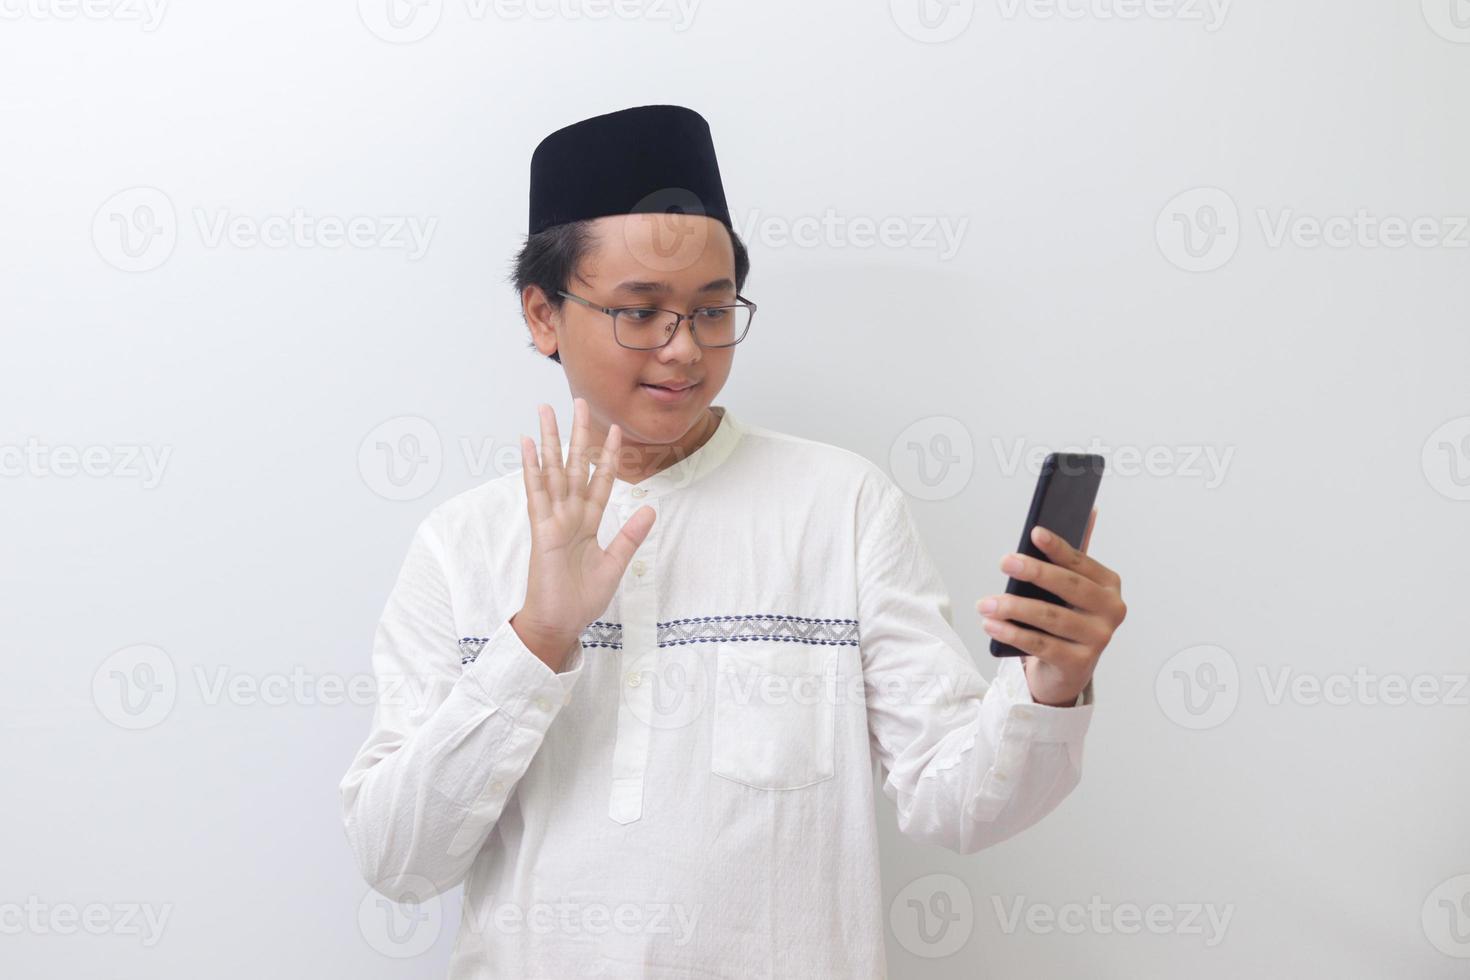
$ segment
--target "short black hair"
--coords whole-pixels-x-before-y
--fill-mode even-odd
[[[592,218],[555,225],[528,237],[515,258],[511,278],[518,297],[522,295],[527,286],[536,285],[540,288],[553,308],[559,311],[565,301],[558,291],[566,289],[579,264],[593,244]],[[743,290],[750,266],[748,250],[734,229],[722,224],[730,235],[734,255],[736,292]],[[549,355],[557,364],[562,363],[558,351]],[[536,346],[533,339],[527,346],[534,350]]]

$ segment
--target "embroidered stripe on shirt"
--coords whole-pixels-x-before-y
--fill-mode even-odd
[[[744,614],[680,619],[657,624],[657,646],[661,648],[707,642],[739,642],[768,641],[801,643],[813,645],[859,645],[858,621],[851,619],[816,618],[768,614]],[[582,632],[581,641],[583,648],[622,649],[622,624],[596,621]],[[459,641],[461,665],[475,661],[489,637],[466,637]]]

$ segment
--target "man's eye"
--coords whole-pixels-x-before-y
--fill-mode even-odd
[[[658,315],[659,311],[655,309],[625,309],[620,311],[619,315],[631,322],[645,322],[652,319]]]
[[[726,308],[714,308],[699,311],[701,318],[707,321],[714,322],[719,322],[728,317],[731,311]]]

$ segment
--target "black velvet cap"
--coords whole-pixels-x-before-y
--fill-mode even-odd
[[[538,144],[531,157],[529,231],[532,235],[557,224],[611,215],[638,213],[693,213],[715,218],[730,227],[731,223],[708,122],[698,112],[680,105],[651,105],[630,108],[585,119],[551,133]]]

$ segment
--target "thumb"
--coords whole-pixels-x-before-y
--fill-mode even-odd
[[[1095,525],[1098,514],[1098,509],[1094,507],[1091,512],[1080,550],[1086,555],[1093,529]]]
[[[617,535],[609,544],[605,552],[612,560],[620,573],[626,569],[637,549],[645,539],[657,516],[656,511],[645,505],[631,516]]]

